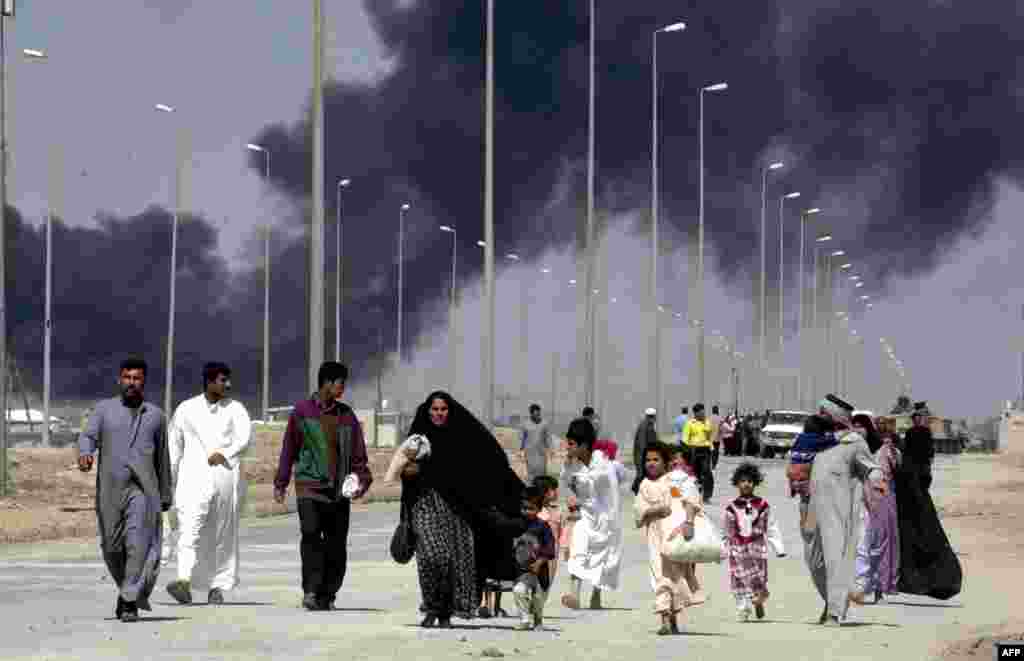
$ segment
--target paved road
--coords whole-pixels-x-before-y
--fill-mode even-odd
[[[646,570],[646,547],[630,518],[631,496],[623,500],[628,529],[621,591],[607,596],[605,612],[565,611],[557,602],[566,580],[561,574],[549,607],[547,632],[515,632],[513,619],[458,622],[452,631],[418,629],[419,597],[414,563],[400,567],[389,560],[386,547],[398,515],[396,504],[370,505],[353,511],[349,572],[335,613],[311,613],[301,610],[296,516],[244,521],[242,533],[242,584],[223,607],[176,605],[162,588],[175,575],[173,565],[164,568],[154,600],[154,610],[136,624],[123,624],[112,619],[115,593],[93,543],[71,542],[0,548],[0,657],[7,659],[105,659],[129,654],[154,659],[325,659],[446,658],[477,656],[490,645],[509,657],[616,659],[673,659],[682,653],[694,658],[734,658],[745,653],[769,659],[891,658],[904,660],[929,657],[929,646],[945,624],[994,621],[991,602],[971,612],[957,599],[943,603],[907,597],[894,604],[861,608],[855,615],[861,626],[827,630],[814,624],[821,606],[802,564],[794,503],[785,498],[781,460],[761,461],[768,478],[762,492],[778,509],[790,556],[769,561],[772,597],[764,623],[737,624],[724,566],[706,564],[698,570],[713,598],[707,605],[688,611],[687,636],[658,638]],[[717,518],[724,497],[734,493],[728,479],[738,459],[724,457],[717,471],[718,493],[711,507]],[[941,458],[936,485],[956,478],[956,460]]]

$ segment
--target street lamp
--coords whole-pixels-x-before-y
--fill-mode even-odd
[[[51,360],[52,342],[52,225],[56,192],[54,188],[56,184],[55,179],[59,168],[58,147],[53,146],[50,153],[50,164],[49,201],[45,221],[45,295],[43,336],[44,340],[43,410],[42,446],[50,447],[50,414],[52,365]],[[44,51],[33,49],[23,49],[23,55],[28,62],[44,62],[48,59]],[[0,489],[0,497],[4,494]]]
[[[342,247],[342,190],[351,184],[351,179],[343,178],[338,181],[336,191],[336,277],[335,346],[336,361],[341,362],[342,358],[341,347],[341,316],[343,301],[343,291],[342,286],[343,280]]]
[[[173,380],[175,313],[177,248],[181,188],[180,171],[178,174],[172,224],[171,251],[171,263],[167,345],[166,358],[166,386],[164,402],[165,415],[169,418],[173,415]],[[154,106],[156,110],[164,113],[171,114],[175,112],[174,108],[166,104],[159,103]]]
[[[456,373],[456,352],[455,331],[456,291],[456,268],[457,246],[457,231],[454,226],[442,225],[439,230],[446,232],[451,233],[453,238],[452,249],[452,271],[449,320],[449,330],[448,328],[451,371],[449,389],[454,391],[455,387]]]
[[[403,258],[404,236],[404,228],[405,216],[411,207],[407,202],[400,207],[399,228],[398,257],[398,288],[397,303],[398,307],[397,322],[397,363],[400,368],[402,357],[402,333],[403,311]]]
[[[482,385],[484,404],[484,424],[491,429],[494,423],[495,373],[495,309],[494,290],[495,280],[493,247],[494,237],[493,217],[494,213],[494,91],[495,87],[494,58],[495,35],[494,10],[495,0],[486,0],[486,32],[485,47],[486,55],[485,78],[485,117],[484,230],[484,282],[485,314],[484,377]]]
[[[270,245],[271,231],[269,221],[264,228],[264,299],[263,342],[262,381],[261,402],[262,418],[265,422],[269,420],[269,380],[270,340],[270,326],[269,322],[270,308],[269,294],[270,290]],[[249,143],[245,146],[251,151],[264,153],[265,159],[265,180],[269,185],[270,171],[270,155],[267,149],[257,144]]]
[[[658,81],[657,38],[659,34],[685,31],[685,23],[677,22],[655,30],[652,35],[652,123],[651,161],[652,183],[651,214],[651,258],[648,306],[650,318],[650,330],[654,335],[649,344],[648,352],[649,358],[649,394],[652,406],[657,406],[660,399],[660,381],[658,375],[660,360],[660,326],[656,302],[658,297],[657,282],[659,250],[658,235],[659,190],[658,167],[658,99]]]
[[[702,87],[699,92],[699,217],[698,240],[698,269],[699,289],[698,293],[699,309],[699,319],[703,322],[705,313],[704,252],[704,206],[705,188],[704,181],[705,177],[704,154],[704,92],[720,92],[728,89],[728,84],[724,82],[714,84]],[[700,331],[698,343],[698,367],[699,401],[703,402],[705,398],[705,340],[704,325],[702,324]]]
[[[779,260],[779,289],[778,293],[779,305],[779,318],[778,323],[779,327],[778,362],[780,368],[783,364],[784,334],[784,265],[784,204],[787,199],[797,199],[802,195],[798,192],[791,192],[779,197],[779,243],[780,247]],[[784,390],[782,385],[784,381],[780,379],[780,408],[784,407]]]
[[[764,372],[765,363],[767,359],[768,335],[768,270],[767,245],[768,229],[767,225],[768,193],[768,173],[780,170],[786,165],[780,161],[776,161],[761,169],[761,322],[759,331],[758,364],[758,372],[759,380],[763,381],[762,387],[757,388],[761,391],[760,408],[766,408],[768,403],[768,380]]]
[[[520,274],[520,300],[519,304],[520,310],[519,314],[521,327],[519,335],[520,368],[522,372],[520,392],[521,405],[525,406],[529,379],[528,358],[528,320],[527,287],[525,274]],[[516,264],[521,261],[519,254],[509,252],[505,254],[505,259]],[[587,368],[585,364],[583,373],[587,374]]]
[[[798,278],[798,295],[799,299],[798,312],[798,339],[799,361],[797,395],[797,405],[802,407],[804,400],[804,393],[803,372],[806,356],[804,342],[804,336],[805,280],[804,268],[805,264],[805,229],[807,217],[820,213],[820,208],[815,207],[805,210],[801,215],[799,261]]]

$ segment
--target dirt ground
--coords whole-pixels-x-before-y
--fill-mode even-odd
[[[0,499],[0,543],[34,542],[94,536],[97,532],[94,509],[95,473],[81,473],[77,467],[77,447],[59,449],[39,448],[22,448],[10,450],[9,455],[13,486],[13,495]],[[289,513],[289,505],[279,505],[273,501],[271,484],[276,470],[282,433],[281,429],[262,430],[257,428],[242,467],[249,486],[245,507],[249,516],[264,516]],[[513,467],[521,476],[525,476],[525,467],[517,450],[518,441],[514,430],[499,428],[496,434],[508,453]],[[385,473],[393,454],[393,449],[369,449],[372,474],[379,480]],[[371,486],[369,494],[362,500],[363,505],[398,498],[399,487],[378,485]],[[563,453],[557,452],[555,461],[560,463]]]
[[[971,594],[1002,598],[1012,586],[1019,586],[1024,568],[1024,454],[1009,455],[963,455],[961,461],[976,463],[975,470],[961,470],[959,482],[946,502],[937,503],[940,513],[959,553],[964,571],[965,591],[970,589]],[[1024,609],[1017,608],[1013,616],[1008,608],[1004,620],[989,625],[966,629],[964,638],[938,651],[945,661],[986,661],[993,657],[993,641],[1024,641]]]

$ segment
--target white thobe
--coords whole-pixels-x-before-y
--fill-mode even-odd
[[[595,451],[588,466],[583,466],[575,462],[563,469],[563,480],[569,485],[577,500],[580,516],[573,528],[568,570],[572,576],[587,581],[602,590],[616,590],[618,586],[623,543],[623,529],[620,505],[619,476],[614,464],[600,451]]]
[[[191,581],[192,589],[203,590],[213,589],[230,590],[238,585],[238,526],[245,484],[240,468],[241,456],[251,440],[251,420],[245,408],[239,401],[226,398],[212,405],[203,394],[184,401],[177,409],[171,421],[169,446],[179,532],[178,546],[178,579]],[[226,458],[226,465],[209,465],[208,458],[217,451]]]

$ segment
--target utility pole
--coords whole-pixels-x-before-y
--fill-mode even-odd
[[[8,151],[6,125],[7,120],[6,105],[6,17],[14,15],[14,0],[3,0],[0,16],[0,498],[7,494],[8,475],[7,454],[7,373],[6,310],[6,240],[7,178]]]
[[[494,8],[495,0],[487,0],[486,12],[486,74],[485,97],[485,170],[484,193],[484,233],[485,307],[484,368],[485,378],[482,388],[484,399],[484,424],[492,429],[494,422],[495,370],[495,312],[494,289],[495,280],[494,263],[494,250],[495,242],[493,222],[494,210],[494,146],[493,142],[494,124]]]
[[[307,392],[317,391],[318,371],[324,356],[324,299],[325,287],[324,268],[325,262],[324,239],[324,150],[323,81],[323,62],[324,58],[322,0],[313,0],[313,59],[312,134],[313,143],[312,156],[312,190],[313,206],[309,238],[308,295],[308,344],[307,349],[308,375]]]

